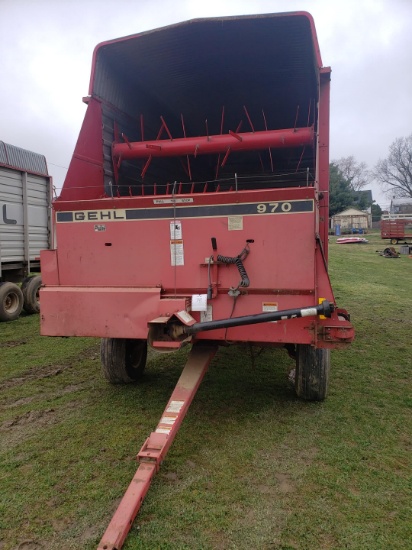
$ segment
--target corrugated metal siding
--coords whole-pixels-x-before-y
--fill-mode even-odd
[[[17,263],[25,261],[24,248],[24,216],[23,193],[23,173],[0,166],[0,257],[1,263]],[[29,174],[27,180],[28,225],[29,243],[29,257],[31,261],[40,256],[40,250],[49,248],[49,200],[50,178]]]
[[[0,164],[6,166],[17,169],[46,176],[48,175],[47,165],[45,156],[5,143],[6,142],[0,141]]]

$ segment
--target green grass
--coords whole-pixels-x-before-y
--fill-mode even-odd
[[[266,350],[253,365],[247,348],[222,348],[218,352],[173,445],[148,494],[124,547],[128,549],[337,549],[365,550],[409,549],[411,537],[411,400],[412,258],[386,259],[375,253],[388,245],[371,233],[368,245],[337,245],[333,236],[330,240],[330,274],[339,306],[350,310],[357,337],[350,349],[332,352],[333,363],[329,398],[323,403],[304,403],[295,398],[286,378],[292,362],[282,350]],[[21,543],[32,540],[32,548],[59,549],[95,549],[136,469],[135,455],[156,425],[183,367],[187,351],[151,357],[144,380],[138,387],[109,387],[100,376],[98,341],[90,339],[41,338],[38,334],[38,317],[23,316],[17,321],[0,325],[0,550],[30,547]]]

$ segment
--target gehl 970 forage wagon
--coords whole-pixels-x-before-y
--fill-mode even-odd
[[[42,253],[41,330],[45,336],[101,336],[104,370],[111,381],[136,381],[145,365],[147,340],[156,349],[176,349],[186,343],[206,340],[221,343],[249,342],[258,345],[285,346],[296,359],[296,390],[305,399],[325,398],[330,348],[350,343],[354,334],[346,312],[336,308],[327,270],[328,252],[329,98],[330,68],[323,68],[312,18],[306,13],[281,14],[194,20],[100,44],[95,50],[86,115],[61,194],[53,204],[58,248]]]
[[[328,275],[329,109],[330,68],[322,65],[314,24],[310,14],[300,12],[193,20],[98,44],[95,50],[85,117],[61,194],[53,204],[57,249],[42,252],[41,327],[42,335],[102,337],[101,354],[104,374],[112,382],[135,382],[141,377],[146,362],[147,344],[158,350],[171,351],[192,343],[199,359],[206,348],[210,356],[217,346],[246,342],[254,345],[284,347],[296,361],[295,387],[298,396],[312,401],[326,398],[331,348],[346,346],[355,338],[347,311],[337,308]],[[159,461],[159,448],[170,443],[185,401],[172,399],[163,424],[149,439],[142,459]]]

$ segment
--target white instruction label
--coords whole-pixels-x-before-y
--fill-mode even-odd
[[[228,219],[228,230],[230,231],[239,230],[243,230],[243,216],[229,216]]]
[[[172,198],[168,199],[154,199],[153,202],[155,204],[177,204],[192,203],[194,202],[193,198]]]
[[[170,239],[173,240],[181,240],[182,238],[182,225],[181,221],[175,220],[170,222]]]
[[[208,304],[207,307],[206,311],[202,311],[200,315],[200,322],[208,322],[213,320],[213,308],[211,304]]]
[[[183,240],[171,240],[170,243],[171,262],[171,266],[183,266],[184,264],[184,253]]]
[[[191,306],[191,310],[194,311],[206,311],[207,309],[207,294],[199,294],[195,295],[192,295]]]

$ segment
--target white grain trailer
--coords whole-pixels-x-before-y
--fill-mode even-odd
[[[18,318],[23,308],[28,313],[37,313],[40,307],[39,298],[39,289],[41,285],[40,266],[40,250],[49,249],[51,244],[50,213],[52,182],[48,172],[46,160],[44,156],[0,141],[0,321],[9,321]]]

